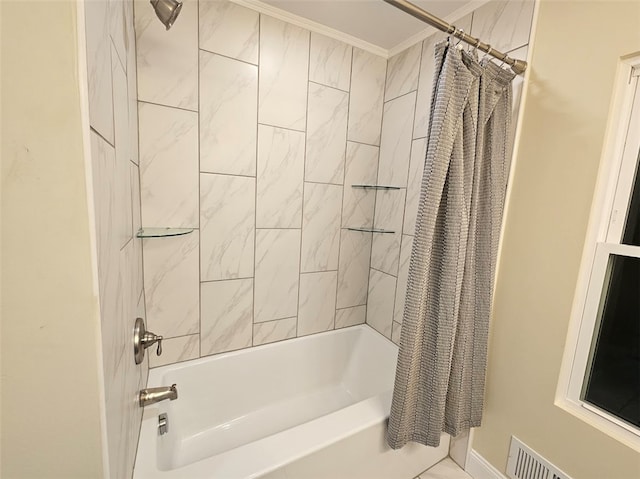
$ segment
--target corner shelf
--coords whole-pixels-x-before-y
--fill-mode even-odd
[[[140,228],[136,235],[137,238],[154,238],[169,237],[185,235],[190,233],[194,231],[194,228],[157,228]]]
[[[353,189],[354,188],[366,189],[381,190],[400,190],[401,188],[402,187],[394,186],[382,185],[360,184],[352,184]]]
[[[372,233],[388,234],[392,234],[396,232],[395,231],[387,230],[376,228],[352,227],[348,227],[347,230],[354,231]]]

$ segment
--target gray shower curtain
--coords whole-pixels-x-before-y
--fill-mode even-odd
[[[435,447],[439,445],[442,430],[454,436],[472,427],[479,426],[482,417],[489,319],[497,250],[509,168],[509,137],[511,118],[513,74],[488,61],[479,63],[473,55],[443,42],[435,46],[436,76],[434,82],[426,159],[410,265],[393,399],[386,440],[393,449],[399,448],[412,441]]]

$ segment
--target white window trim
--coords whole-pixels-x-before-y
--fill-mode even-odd
[[[609,116],[603,152],[576,289],[554,404],[640,453],[640,431],[615,417],[585,402],[580,399],[584,377],[588,363],[600,299],[600,295],[610,253],[638,257],[638,247],[618,244],[626,218],[620,212],[626,212],[635,171],[626,171],[635,168],[635,161],[629,161],[629,152],[635,148],[635,156],[638,152],[637,145],[624,145],[629,131],[631,141],[640,144],[640,125],[630,125],[635,90],[640,78],[632,76],[634,69],[640,69],[640,55],[619,60],[614,96]],[[640,112],[640,92],[635,98],[636,107]],[[599,294],[588,294],[590,285]],[[634,113],[634,123],[640,116]]]

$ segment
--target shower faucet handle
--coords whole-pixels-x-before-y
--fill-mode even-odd
[[[162,344],[163,336],[154,333],[146,330],[143,318],[137,318],[135,322],[134,331],[134,356],[136,364],[140,364],[144,358],[145,350],[157,342],[157,350],[156,352],[159,357],[162,353]]]
[[[154,334],[153,332],[145,331],[143,338],[141,339],[141,343],[144,349],[148,348],[157,342],[157,356],[160,356],[162,353],[162,344],[163,336]]]

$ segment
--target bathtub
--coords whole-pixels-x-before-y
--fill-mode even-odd
[[[190,361],[150,370],[148,387],[177,384],[179,398],[174,401],[166,401],[145,407],[133,479],[161,478],[165,479],[308,478],[386,478],[411,479],[447,455],[449,438],[445,434],[439,448],[410,445],[398,451],[390,450],[383,440],[391,398],[398,348],[367,325],[353,327]],[[162,436],[158,431],[158,415],[168,414],[169,431]]]

